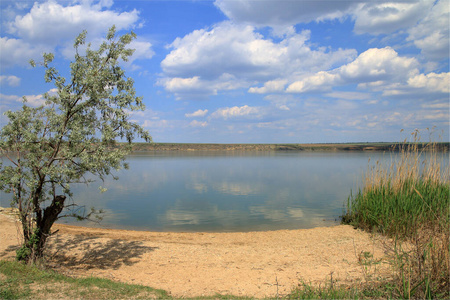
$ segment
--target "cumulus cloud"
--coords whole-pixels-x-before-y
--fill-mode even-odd
[[[411,58],[399,56],[397,52],[389,47],[380,49],[375,47],[362,53],[352,62],[330,71],[322,71],[304,78],[289,85],[286,91],[293,93],[300,93],[315,90],[326,90],[336,85],[359,84],[360,87],[378,87],[393,83],[406,82],[409,78],[418,74],[418,69],[419,63],[415,58]]]
[[[182,38],[177,38],[169,47],[173,49],[160,64],[166,75],[176,77],[191,77],[195,75],[205,79],[217,78],[225,73],[237,75],[242,78],[255,79],[271,78],[275,75],[279,75],[288,72],[307,70],[314,68],[323,69],[347,60],[355,54],[354,50],[338,50],[334,52],[328,52],[324,49],[312,50],[306,43],[310,37],[310,32],[306,31],[287,37],[278,43],[264,37],[255,31],[255,27],[238,25],[228,22],[224,22],[217,25],[212,30],[196,30]]]
[[[411,58],[399,56],[395,50],[389,47],[386,47],[381,49],[377,48],[368,49],[368,50],[362,53],[352,62],[339,68],[339,73],[345,78],[365,82],[372,82],[381,80],[396,79],[411,75],[411,73],[415,73],[418,72],[417,68],[419,64],[415,58]]]
[[[49,0],[45,2],[35,2],[31,9],[24,15],[18,15],[12,20],[5,23],[5,31],[15,38],[1,37],[1,47],[2,51],[0,55],[2,66],[10,67],[15,64],[25,64],[31,59],[37,59],[45,52],[52,52],[58,46],[62,47],[61,51],[65,57],[71,57],[73,53],[72,44],[75,37],[83,30],[87,29],[89,40],[99,44],[107,30],[114,24],[118,30],[128,30],[139,26],[139,12],[135,9],[131,11],[118,12],[110,9],[113,4],[112,0],[93,1],[89,0],[76,1],[66,6],[53,0]],[[140,39],[132,42],[131,47],[136,49],[135,56],[131,59],[144,58],[151,58],[154,54],[150,42]]]
[[[445,73],[437,74],[432,72],[428,74],[420,74],[415,76],[408,79],[408,85],[412,87],[419,88],[424,88],[432,92],[450,93],[450,73]]]
[[[117,12],[109,10],[103,10],[106,1],[101,1],[96,4],[92,1],[83,1],[79,4],[68,6],[64,6],[54,1],[49,0],[43,3],[35,2],[29,13],[23,16],[17,16],[14,21],[8,24],[8,32],[30,42],[37,43],[43,43],[55,45],[61,40],[72,39],[84,29],[88,29],[93,35],[100,35],[113,25],[116,25],[118,30],[131,28],[138,20],[138,11],[134,10],[130,12]]]
[[[325,71],[321,71],[313,75],[307,77],[302,80],[291,83],[288,87],[286,91],[292,93],[301,93],[310,91],[323,90],[328,90],[332,88],[332,86],[342,80],[339,74],[335,74]]]
[[[265,38],[260,34],[256,32],[254,27],[247,25],[237,25],[230,22],[222,22],[210,30],[196,30],[182,38],[178,38],[169,46],[172,50],[161,63],[164,75],[160,82],[168,91],[176,94],[178,99],[194,94],[214,95],[221,91],[249,87],[255,82],[267,81],[264,87],[252,87],[249,92],[260,93],[271,90],[281,90],[283,83],[287,82],[285,77],[292,77],[307,72],[312,72],[324,69],[350,61],[356,56],[356,51],[339,49],[334,52],[323,48],[313,49],[307,45],[310,35],[310,31],[304,31],[290,35],[277,42]]]
[[[20,85],[21,80],[19,77],[12,75],[7,76],[5,75],[0,75],[0,85],[4,85],[5,84],[12,87],[16,87]]]
[[[300,23],[317,22],[336,19],[343,20],[350,18],[354,20],[354,32],[358,34],[368,34],[373,35],[388,34],[398,31],[409,31],[409,36],[408,40],[412,41],[428,58],[439,59],[445,58],[449,52],[449,0],[393,1],[333,1],[329,0],[319,1],[270,1],[234,0],[216,0],[215,4],[227,17],[235,22],[260,27],[271,26],[275,33],[289,34],[292,30],[292,26]]]
[[[245,117],[251,116],[252,117],[256,117],[260,116],[260,109],[256,107],[251,107],[247,105],[243,105],[245,106],[238,107],[238,106],[222,108],[219,109],[212,114],[211,117],[216,118],[222,118],[226,120],[230,118]]]
[[[129,61],[131,64],[134,60],[139,59],[149,59],[153,57],[155,53],[152,49],[152,44],[149,42],[143,39],[138,37],[138,38],[134,40],[129,44],[129,48],[133,49],[135,50],[132,57],[130,57]]]
[[[247,86],[247,82],[239,80],[233,75],[225,73],[213,80],[206,80],[202,79],[198,76],[187,78],[181,78],[177,77],[171,78],[163,78],[158,81],[158,84],[164,86],[166,90],[174,94],[177,100],[186,99],[194,100],[205,99],[209,96],[213,95],[217,95],[219,90],[225,91],[239,88]]]
[[[192,117],[204,117],[208,112],[208,110],[207,109],[203,110],[200,109],[192,113],[187,113],[186,112],[185,117],[191,118]]]
[[[20,65],[28,65],[29,59],[38,59],[44,52],[48,52],[52,50],[51,48],[46,45],[31,44],[19,39],[4,37],[0,37],[0,63],[2,67],[7,68],[17,64]]]
[[[284,88],[288,81],[284,79],[279,79],[281,80],[273,80],[265,82],[263,87],[259,88],[255,87],[253,87],[249,89],[249,93],[254,93],[263,94],[267,93],[280,92],[284,90]]]
[[[421,18],[425,17],[428,11],[433,5],[434,0],[425,0],[421,1],[412,1],[408,2],[402,1],[383,2],[375,1],[369,1],[365,3],[358,4],[356,8],[351,12],[355,20],[354,31],[359,34],[368,33],[373,35],[386,34],[394,32],[400,29],[408,28],[415,25]]]

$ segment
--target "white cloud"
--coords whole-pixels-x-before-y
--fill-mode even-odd
[[[329,68],[353,60],[356,54],[356,50],[341,50],[332,51],[322,48],[313,50],[306,44],[310,36],[310,31],[303,31],[299,34],[294,33],[278,42],[265,38],[260,34],[256,32],[254,27],[245,25],[237,25],[230,22],[224,22],[217,25],[211,30],[196,30],[182,38],[177,38],[169,47],[174,49],[168,54],[161,64],[165,77],[159,81],[169,92],[175,93],[178,99],[195,94],[214,95],[221,91],[249,87],[257,82],[267,81],[263,88],[253,87],[248,91],[255,93],[260,93],[278,90],[282,90],[282,85],[287,83],[288,78],[297,76],[306,72],[313,72]]]
[[[354,6],[353,1],[335,1],[331,0],[313,1],[268,1],[228,0],[216,0],[215,4],[227,17],[236,22],[242,22],[251,24],[257,26],[269,26],[276,27],[293,25],[299,23],[305,23],[316,20],[322,20],[340,18],[344,16],[348,10]]]
[[[403,78],[418,72],[417,67],[419,66],[418,61],[414,58],[410,58],[398,56],[398,53],[393,49],[389,47],[386,47],[381,49],[375,48],[369,49],[358,56],[356,60],[339,68],[339,72],[342,77],[355,80],[361,82],[372,82],[380,80],[388,80]]]
[[[129,45],[129,49],[130,48],[135,50],[132,57],[130,58],[131,62],[137,59],[149,59],[153,57],[155,53],[152,49],[152,45],[150,42],[143,40],[138,37],[137,39],[132,41]]]
[[[49,0],[45,2],[35,2],[32,8],[25,15],[18,15],[12,20],[5,23],[5,30],[14,38],[1,37],[1,47],[0,62],[2,66],[9,67],[17,64],[24,65],[28,63],[29,59],[38,59],[45,52],[53,52],[58,45],[65,58],[73,56],[73,39],[83,30],[88,30],[88,41],[94,41],[93,45],[100,44],[101,40],[109,28],[114,24],[118,31],[131,29],[139,26],[139,12],[136,10],[120,12],[109,9],[114,1],[110,0],[102,0],[98,1],[86,0],[71,3],[66,6],[53,0]],[[130,59],[151,58],[154,54],[151,43],[141,39],[132,42],[131,47],[136,48],[135,55]]]
[[[203,122],[195,120],[191,121],[189,124],[189,126],[194,127],[206,127],[208,124],[208,122],[204,121]]]
[[[0,37],[0,65],[5,68],[10,67],[16,64],[23,65],[28,65],[30,59],[36,59],[40,57],[43,53],[51,51],[51,49],[45,45],[30,44],[20,39],[10,38],[4,37]]]
[[[297,81],[289,85],[286,91],[292,93],[299,93],[318,90],[325,90],[330,89],[334,85],[340,80],[340,76],[338,74],[334,74],[325,71],[321,71],[313,75],[307,77],[300,81]]]
[[[420,19],[424,17],[433,5],[434,0],[424,0],[420,1],[412,1],[408,2],[404,1],[381,2],[377,1],[369,1],[366,3],[359,4],[352,12],[352,14],[355,19],[354,31],[359,34],[368,33],[373,35],[388,34],[398,30],[408,28],[415,25]]]
[[[379,89],[385,88],[387,85],[392,86],[406,82],[409,78],[418,74],[418,70],[419,62],[414,58],[410,58],[399,56],[397,52],[389,47],[380,49],[376,48],[370,49],[362,53],[352,62],[330,71],[322,71],[304,78],[289,85],[286,92],[299,93],[315,90],[326,90],[331,88],[332,86],[358,83],[360,88],[369,87]]]
[[[245,105],[240,107],[236,106],[233,107],[221,108],[214,112],[211,116],[211,117],[216,118],[222,118],[226,120],[230,118],[244,117],[249,116],[257,117],[260,116],[260,109],[256,107],[251,107],[247,105]]]
[[[352,17],[355,21],[354,29],[356,33],[368,33],[374,35],[391,33],[398,30],[409,28],[415,25],[419,20],[425,16],[433,5],[434,0],[409,1],[396,0],[392,1],[335,1],[331,0],[313,1],[264,1],[242,0],[216,0],[215,4],[227,17],[235,22],[240,23],[248,24],[259,27],[271,26],[278,32],[284,30],[288,31],[292,25],[314,21],[318,22],[323,21],[336,19],[343,20],[347,17]]]
[[[13,102],[19,102],[21,101],[21,97],[14,95],[9,95],[1,94],[0,92],[0,103]]]
[[[280,79],[282,80],[273,80],[265,82],[263,87],[259,88],[253,87],[248,90],[249,93],[254,93],[263,94],[267,93],[280,92],[284,90],[284,88],[288,81],[284,79]]]
[[[26,105],[37,107],[41,105],[44,105],[46,100],[45,99],[43,95],[24,95],[26,96],[8,95],[0,94],[0,99],[3,103],[3,101],[8,102],[13,104],[11,107],[15,107],[13,103],[22,103],[24,97],[26,100]],[[56,88],[52,88],[47,92],[50,96],[56,94],[57,90]]]
[[[177,77],[166,80],[165,79],[162,83],[168,91],[173,92],[188,92],[195,91],[201,89],[200,80],[199,76],[193,76],[195,77],[187,78],[179,78]]]
[[[186,112],[185,117],[191,118],[192,117],[204,117],[208,112],[208,110],[207,109],[203,110],[200,109],[192,113],[187,113]]]
[[[430,73],[425,75],[421,74],[415,76],[408,79],[408,85],[412,87],[419,88],[425,88],[430,91],[434,92],[449,93],[450,91],[450,73],[444,73],[438,74],[434,73]]]
[[[428,15],[417,24],[408,30],[409,36],[406,40],[413,41],[416,46],[421,49],[423,54],[428,58],[437,60],[447,58],[449,54],[449,46],[450,42],[449,37],[449,24],[450,4],[450,0],[440,0],[433,6]]]
[[[422,108],[442,109],[450,109],[450,102],[446,101],[447,102],[442,102],[436,101],[432,103],[426,103],[421,105]]]
[[[325,94],[325,96],[339,99],[356,100],[366,100],[370,98],[372,96],[371,95],[367,93],[357,92],[347,92],[341,91],[339,92],[335,91],[337,92],[333,92]]]
[[[177,100],[186,99],[196,100],[200,99],[204,99],[212,95],[217,95],[219,91],[224,91],[236,89],[247,86],[247,82],[238,79],[234,76],[230,74],[225,73],[213,80],[202,80],[198,75],[190,78],[181,78],[177,77],[171,78],[163,78],[158,81],[158,84],[164,86],[167,91],[174,93]]]
[[[434,111],[432,114],[428,114],[423,116],[423,119],[428,120],[447,120],[447,122],[450,118],[449,117],[449,113],[447,112],[438,111]]]
[[[426,57],[434,59],[442,59],[448,57],[449,49],[449,0],[425,0],[405,1],[401,0],[387,1],[333,1],[329,0],[317,1],[264,1],[242,0],[216,0],[215,5],[231,20],[237,23],[261,27],[269,26],[273,28],[275,35],[289,35],[292,31],[292,25],[314,21],[318,22],[335,19],[342,20],[349,17],[354,20],[354,32],[358,34],[365,34],[376,35],[407,31],[409,34],[408,41],[412,41],[422,52]]]
[[[168,120],[145,120],[142,125],[143,127],[148,128],[151,130],[158,130],[171,127],[171,125]]]
[[[7,76],[5,75],[0,75],[0,85],[2,85],[6,84],[12,87],[16,87],[20,85],[21,80],[19,77],[12,75]]]
[[[54,1],[50,0],[43,3],[35,2],[29,13],[23,16],[17,16],[14,21],[8,24],[8,32],[18,36],[29,42],[40,43],[44,43],[52,45],[56,45],[62,40],[73,39],[81,30],[86,29],[94,36],[101,35],[111,26],[116,25],[117,30],[126,29],[130,29],[138,20],[140,13],[136,10],[121,13],[109,10],[102,10],[105,3],[107,2],[103,1],[93,5],[93,1],[84,1],[80,4],[69,6],[64,6]]]

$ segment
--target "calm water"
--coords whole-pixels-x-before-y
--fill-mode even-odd
[[[95,183],[88,187],[83,185],[75,187],[73,200],[75,203],[106,210],[105,218],[100,224],[81,222],[77,222],[71,219],[64,219],[59,222],[81,225],[158,231],[244,231],[309,228],[336,224],[351,190],[357,190],[363,173],[367,168],[369,156],[373,162],[379,159],[389,159],[389,155],[378,152],[316,152],[224,153],[210,152],[178,153],[142,153],[131,155],[127,159],[131,169],[117,173],[121,179]],[[1,206],[9,206],[8,196],[3,194],[1,198]],[[104,193],[99,192],[99,184],[109,189]]]
[[[104,227],[167,231],[243,231],[310,228],[335,224],[352,189],[356,190],[362,174],[366,170],[369,157],[376,159],[381,157],[383,153],[344,152],[334,153],[330,152],[318,153],[314,152],[226,153],[208,152],[210,153],[148,153],[131,155],[127,160],[131,169],[119,173],[119,181],[110,180],[103,185],[109,189],[104,194],[98,192],[98,184],[88,187],[82,186],[74,190],[74,202],[105,209],[107,213],[100,226]]]

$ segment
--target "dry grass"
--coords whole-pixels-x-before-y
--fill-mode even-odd
[[[437,144],[431,141],[427,143],[421,143],[419,131],[414,131],[412,135],[412,142],[405,142],[398,146],[398,153],[392,153],[390,164],[377,161],[374,166],[370,166],[365,176],[364,186],[357,195],[349,198],[347,213],[343,217],[343,221],[364,229],[379,232],[393,238],[394,242],[393,246],[389,246],[390,261],[393,267],[393,279],[390,283],[393,289],[393,296],[407,299],[416,298],[449,298],[450,274],[449,258],[450,212],[450,168],[444,158],[449,154],[445,151],[438,151]]]

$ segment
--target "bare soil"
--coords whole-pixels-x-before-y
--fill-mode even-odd
[[[285,230],[261,232],[231,233],[186,233],[152,232],[87,228],[65,225],[55,225],[54,229],[60,231],[50,239],[46,253],[49,265],[62,273],[72,276],[96,276],[129,283],[141,284],[168,291],[173,297],[192,297],[206,295],[227,294],[260,298],[287,294],[300,283],[322,284],[329,283],[352,284],[363,282],[367,276],[367,265],[361,263],[364,252],[369,253],[376,261],[384,256],[382,244],[367,233],[346,225],[300,230]],[[20,242],[20,225],[15,218],[0,211],[0,259],[13,259]]]

